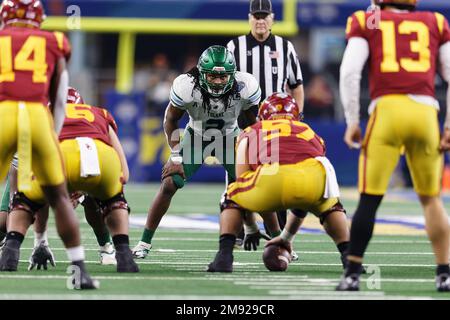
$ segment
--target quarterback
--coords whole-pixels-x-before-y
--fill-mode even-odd
[[[450,89],[447,95],[447,116],[441,138],[438,119],[439,105],[435,97],[434,79],[439,68],[445,81],[450,82],[450,30],[446,18],[437,12],[421,12],[415,10],[417,0],[374,0],[377,10],[370,12],[357,11],[349,18],[346,32],[348,41],[341,67],[340,78],[340,91],[346,117],[347,127],[344,139],[349,148],[360,147],[358,185],[360,200],[353,218],[347,268],[336,290],[359,290],[359,279],[364,253],[372,235],[377,210],[387,190],[389,179],[404,149],[408,166],[411,173],[414,187],[424,211],[427,232],[435,255],[436,269],[436,287],[438,291],[450,291],[449,246],[449,228],[448,219],[440,196],[443,161],[443,152],[450,149]],[[361,71],[368,61],[371,102],[369,107],[370,119],[363,139],[359,123]]]

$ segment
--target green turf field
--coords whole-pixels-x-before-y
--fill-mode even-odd
[[[97,244],[94,236],[80,212],[83,243],[86,249],[88,266],[92,275],[101,281],[101,289],[87,292],[66,290],[67,272],[67,260],[61,241],[57,238],[52,219],[49,228],[50,245],[57,259],[57,267],[46,271],[27,271],[27,261],[32,248],[32,232],[28,234],[22,248],[19,272],[11,273],[0,273],[0,299],[225,299],[363,299],[450,298],[450,294],[438,294],[434,288],[434,261],[429,243],[420,226],[421,209],[411,192],[393,192],[384,202],[379,215],[386,223],[379,225],[366,257],[366,265],[376,265],[380,274],[380,282],[374,281],[375,273],[363,278],[370,278],[369,285],[372,289],[368,289],[364,281],[360,293],[340,293],[333,291],[342,271],[339,256],[333,242],[325,235],[320,233],[320,227],[313,217],[308,218],[305,229],[311,233],[302,232],[295,240],[294,248],[300,256],[300,261],[291,263],[286,273],[272,273],[266,270],[261,260],[262,250],[255,252],[235,251],[234,273],[230,274],[211,274],[203,271],[213,258],[218,247],[218,229],[195,230],[196,224],[192,223],[189,229],[161,228],[156,234],[150,256],[145,260],[139,260],[140,274],[116,274],[114,266],[99,266],[98,261]],[[211,226],[217,218],[218,201],[223,190],[223,185],[198,185],[190,184],[176,195],[166,218],[170,220],[176,217],[185,218],[194,217],[191,221],[204,220]],[[128,185],[126,192],[133,211],[132,218],[144,217],[157,189],[157,185]],[[353,213],[356,204],[357,196],[354,191],[345,189],[342,200],[349,213]],[[134,227],[130,231],[132,247],[140,238],[142,229]],[[378,283],[382,289],[376,289]]]

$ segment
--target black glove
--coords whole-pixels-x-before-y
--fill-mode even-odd
[[[43,242],[41,242],[38,246],[33,249],[32,254],[30,257],[28,270],[31,271],[36,265],[38,270],[42,269],[40,268],[43,267],[45,271],[46,269],[47,271],[47,263],[50,262],[50,264],[54,267],[55,267],[55,263],[54,256],[52,252],[48,246]]]
[[[260,239],[262,238],[267,240],[271,240],[271,237],[267,235],[267,234],[260,230],[256,231],[258,232],[252,233],[246,233],[244,237],[243,246],[244,246],[244,250],[249,251],[253,250],[256,251],[260,243]]]

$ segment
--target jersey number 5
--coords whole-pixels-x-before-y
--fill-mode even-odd
[[[47,77],[46,73],[48,67],[46,61],[46,38],[35,36],[29,36],[13,60],[12,51],[12,40],[11,36],[0,37],[0,83],[5,82],[15,82],[15,75],[14,71],[29,71],[33,72],[32,77],[32,81],[35,83],[47,83]]]
[[[382,38],[383,60],[381,64],[381,72],[387,73],[390,72],[400,72],[400,67],[409,72],[428,72],[431,66],[430,39],[430,34],[427,25],[419,21],[404,21],[399,24],[397,31],[394,21],[380,21],[380,29],[382,33]],[[418,54],[418,60],[405,57],[398,59],[397,54],[396,31],[400,35],[406,35],[417,34],[417,40],[411,41],[410,44],[410,51]]]
[[[82,105],[76,105],[68,104],[66,107],[66,117],[70,119],[84,119],[88,121],[89,122],[94,122],[95,118],[95,114],[91,111],[91,107],[86,105],[80,106]]]

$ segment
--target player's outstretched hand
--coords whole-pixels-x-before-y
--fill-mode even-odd
[[[344,138],[345,143],[347,144],[350,149],[357,149],[361,148],[362,138],[362,132],[360,127],[359,124],[354,124],[347,126],[347,127]]]
[[[185,179],[185,175],[182,163],[174,163],[170,158],[166,164],[165,164],[163,168],[161,177],[161,181],[168,177],[173,175],[176,174],[180,175],[183,179]]]
[[[440,151],[449,151],[450,149],[450,129],[446,128],[445,128],[442,134],[441,140],[440,143]]]
[[[260,243],[260,239],[262,238],[266,240],[271,240],[271,237],[267,235],[267,234],[260,230],[254,233],[247,233],[245,234],[243,244],[244,250],[248,251],[252,251],[252,250],[256,251]]]
[[[280,236],[278,236],[274,238],[267,242],[265,246],[275,245],[283,247],[290,253],[292,254],[292,246],[290,242],[282,239]]]

